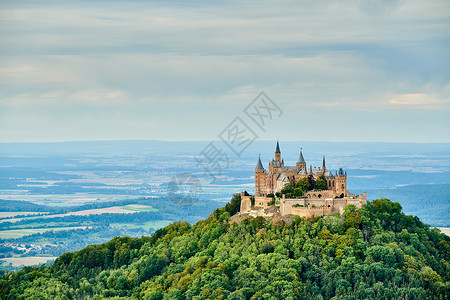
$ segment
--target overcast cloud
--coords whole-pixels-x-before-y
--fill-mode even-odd
[[[0,142],[132,139],[187,140],[212,140],[261,91],[265,91],[284,112],[283,120],[279,119],[260,138],[265,139],[299,140],[450,142],[450,1],[418,1],[352,1],[228,1],[224,3],[172,1],[0,1]]]

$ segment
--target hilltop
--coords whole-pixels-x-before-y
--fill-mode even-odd
[[[309,218],[291,217],[289,221],[258,217],[244,219],[238,224],[230,218],[240,210],[240,195],[235,195],[225,207],[216,210],[205,220],[200,221],[192,226],[186,222],[176,222],[155,232],[152,236],[139,238],[117,237],[107,243],[89,246],[81,250],[62,254],[52,266],[27,267],[16,273],[7,274],[0,279],[0,299],[7,299],[193,299],[340,299],[448,299],[450,291],[450,238],[420,221],[417,217],[404,215],[400,204],[384,199],[375,200],[364,205],[359,209],[351,205],[347,206],[342,214]]]

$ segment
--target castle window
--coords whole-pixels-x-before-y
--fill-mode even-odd
[[[334,188],[334,182],[333,180],[332,185]]]

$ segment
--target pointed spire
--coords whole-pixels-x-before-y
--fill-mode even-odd
[[[323,157],[323,162],[322,169],[325,170],[326,170],[325,161],[325,154]]]
[[[298,163],[306,163],[302,153],[302,147],[300,150],[299,160],[298,158]]]
[[[264,168],[261,161],[260,156],[260,154],[258,160],[256,167],[257,170],[262,170],[260,169],[264,170]]]
[[[277,139],[277,143],[275,153],[281,153],[278,140]]]

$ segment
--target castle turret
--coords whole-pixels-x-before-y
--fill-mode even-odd
[[[264,168],[261,161],[260,156],[259,156],[257,164],[255,170],[255,172],[259,172],[262,171],[263,173],[264,169]]]
[[[301,147],[300,152],[299,158],[296,164],[297,168],[297,170],[301,170],[306,169],[306,163],[302,153],[302,149]]]
[[[325,156],[323,156],[323,160],[322,167],[320,174],[323,175],[326,171]]]
[[[261,191],[264,187],[263,188],[264,182],[264,178],[263,174],[265,171],[265,170],[261,161],[260,156],[259,156],[257,164],[255,170],[255,195],[260,195]]]
[[[279,145],[279,142],[277,141],[275,153],[275,161],[279,161],[280,163],[281,159],[281,153]]]

